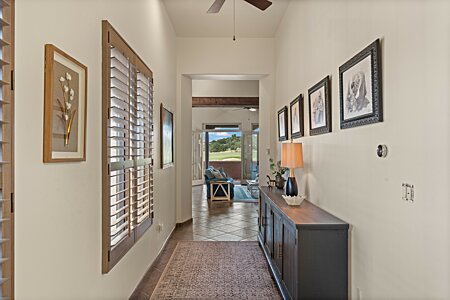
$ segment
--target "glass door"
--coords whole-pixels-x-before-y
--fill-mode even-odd
[[[193,132],[192,137],[192,175],[193,185],[199,185],[203,184],[204,180],[203,176],[205,168],[205,145],[205,134],[202,132]]]
[[[252,132],[243,132],[243,150],[242,155],[243,159],[242,163],[243,169],[243,184],[247,180],[254,180],[256,177],[259,171],[258,145],[259,143],[259,128],[258,124],[252,124]]]
[[[252,160],[251,164],[252,176],[253,181],[258,176],[259,172],[259,125],[255,124],[253,127],[252,136]]]
[[[242,134],[240,131],[240,125],[236,124],[216,125],[208,124],[204,126],[206,135],[205,140],[206,149],[205,151],[206,157],[206,166],[212,166],[217,169],[223,169],[228,177],[232,178],[237,181],[240,181],[242,177]]]

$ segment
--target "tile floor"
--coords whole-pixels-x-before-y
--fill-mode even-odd
[[[208,203],[206,196],[206,186],[193,187],[193,207],[192,209],[193,219],[192,223],[176,228],[166,247],[150,269],[145,275],[129,300],[148,300],[157,284],[159,279],[173,252],[178,241],[183,240],[214,241],[256,241],[258,228],[257,221],[257,204],[253,203]]]

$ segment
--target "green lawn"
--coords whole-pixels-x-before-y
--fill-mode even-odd
[[[217,152],[211,152],[209,155],[209,161],[216,161],[231,160],[240,161],[241,159],[241,151],[239,150],[235,151],[231,151]]]

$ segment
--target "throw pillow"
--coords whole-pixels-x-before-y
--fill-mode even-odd
[[[226,178],[228,177],[226,173],[223,168],[222,166],[219,170],[223,177]]]
[[[221,179],[224,178],[220,172],[219,170],[214,169],[213,171],[212,169],[212,174],[213,174],[215,178]]]
[[[214,174],[213,174],[211,169],[206,169],[205,172],[205,176],[210,180],[215,178]]]

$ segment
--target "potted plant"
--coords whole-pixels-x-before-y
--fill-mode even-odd
[[[282,189],[284,188],[285,180],[283,176],[289,169],[284,167],[281,167],[281,161],[277,161],[276,164],[272,158],[270,158],[269,161],[270,165],[270,169],[275,176],[275,182],[276,186],[278,189]]]

